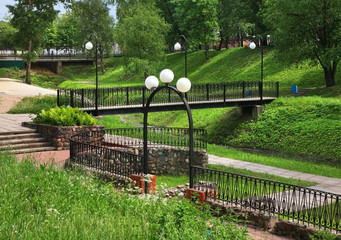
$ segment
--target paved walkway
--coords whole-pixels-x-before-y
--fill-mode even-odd
[[[30,118],[30,114],[0,114],[0,133],[9,132],[16,132],[30,130],[29,128],[23,127],[21,125],[22,122],[30,122],[33,120]]]
[[[0,78],[0,95],[15,96],[27,96],[48,95],[56,95],[57,92],[54,90],[47,89],[23,83],[18,80],[11,79],[7,78]]]
[[[220,164],[228,166],[232,166],[236,168],[240,168],[250,170],[256,172],[266,173],[271,174],[277,175],[282,177],[298,179],[309,181],[317,182],[318,184],[312,187],[312,188],[323,191],[337,194],[341,194],[341,178],[334,178],[321,176],[293,171],[287,170],[255,163],[253,163],[226,158],[221,157],[213,155],[209,155],[209,164]]]

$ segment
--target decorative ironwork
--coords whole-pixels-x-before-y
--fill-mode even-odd
[[[110,172],[112,174],[128,177],[130,174],[142,172],[143,157],[139,155],[124,152],[119,149],[126,148],[143,148],[143,128],[120,128],[116,129],[109,129],[98,131],[82,132],[70,137],[70,160],[74,163],[94,169]],[[150,148],[161,147],[182,147],[187,148],[189,140],[188,133],[189,129],[179,128],[173,128],[151,127],[148,130],[148,145]],[[194,148],[199,149],[207,149],[207,144],[206,140],[207,136],[207,132],[202,129],[194,129]]]
[[[264,82],[262,87],[260,82],[233,82],[229,83],[205,84],[192,85],[191,91],[186,94],[186,97],[189,103],[225,102],[230,101],[235,101],[249,99],[255,99],[274,98],[278,97],[278,82]],[[142,87],[125,87],[103,88],[98,88],[98,108],[102,109],[121,106],[134,107],[144,107],[148,98],[151,96],[152,91],[148,90],[141,86]],[[57,106],[67,105],[85,109],[94,109],[96,106],[96,89],[59,89],[57,92]],[[152,104],[167,105],[178,103],[179,99],[178,95],[168,89],[162,89],[153,99]]]
[[[335,194],[313,189],[290,184],[263,179],[232,173],[211,169],[204,168],[197,166],[193,166],[192,171],[194,182],[194,188],[200,190],[205,190],[207,195],[213,200],[218,200],[225,204],[233,204],[242,208],[247,208],[269,213],[285,219],[298,221],[327,229],[331,229],[337,231],[341,231],[341,195]]]

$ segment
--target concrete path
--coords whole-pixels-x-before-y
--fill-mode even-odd
[[[56,95],[57,92],[54,90],[46,89],[39,87],[20,82],[20,81],[12,79],[6,78],[0,78],[0,95],[19,96],[32,96],[43,95],[47,95],[51,94],[52,95]]]
[[[232,166],[236,168],[240,168],[250,170],[256,172],[266,173],[271,174],[277,175],[282,177],[298,179],[309,181],[317,182],[318,184],[312,187],[314,189],[323,191],[337,194],[341,194],[341,178],[334,178],[321,176],[293,171],[287,170],[255,163],[253,163],[226,158],[221,157],[213,155],[209,155],[209,164],[220,164],[228,166]]]

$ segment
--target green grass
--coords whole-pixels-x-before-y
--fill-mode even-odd
[[[103,183],[77,172],[68,172],[54,169],[53,167],[40,165],[37,169],[30,161],[17,162],[14,156],[1,153],[0,158],[0,234],[2,239],[207,239],[206,230],[210,230],[212,239],[247,239],[246,230],[238,227],[230,221],[223,223],[226,218],[213,218],[209,210],[200,210],[187,200],[168,200],[165,204],[163,198],[141,198],[136,195],[130,195],[125,192],[121,193],[113,189],[112,185]],[[212,223],[213,227],[206,226],[208,221]]]
[[[42,109],[47,110],[56,106],[57,102],[57,97],[55,96],[37,96],[35,97],[24,97],[21,101],[8,111],[8,113],[17,114],[25,113],[29,113],[38,114]]]
[[[341,103],[341,99],[337,98],[305,97],[299,98],[280,98],[268,105],[263,113],[258,117],[257,121],[244,124],[237,129],[236,134],[236,138],[228,142],[228,144],[236,147],[240,147],[264,149],[276,152],[279,152],[298,157],[303,156],[332,164],[341,165]]]
[[[326,164],[313,162],[309,161],[305,161],[279,157],[275,156],[270,156],[258,154],[249,153],[241,151],[231,148],[227,148],[223,146],[208,144],[208,150],[209,154],[213,154],[222,157],[230,158],[248,162],[251,162],[280,168],[294,171],[312,174],[329,177],[341,178],[341,168],[336,166],[331,166]]]

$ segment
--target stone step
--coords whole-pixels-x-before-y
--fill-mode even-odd
[[[50,151],[54,151],[57,149],[54,147],[49,146],[51,147],[45,147],[31,148],[27,148],[11,150],[7,151],[9,152],[17,154],[30,153],[37,152]]]
[[[3,146],[13,145],[20,144],[34,143],[41,142],[47,142],[47,139],[42,137],[40,135],[36,137],[24,138],[6,139],[6,141],[0,139],[0,147]]]
[[[15,133],[3,135],[0,135],[0,141],[15,139],[32,138],[41,137],[41,134],[35,132],[32,132],[28,133]]]
[[[23,131],[18,131],[4,132],[0,132],[0,136],[13,135],[21,134],[36,133],[36,130],[27,128],[27,130]]]
[[[37,142],[33,143],[29,143],[13,144],[0,146],[0,150],[8,150],[21,149],[34,148],[47,147],[51,147],[51,143],[47,142]]]

